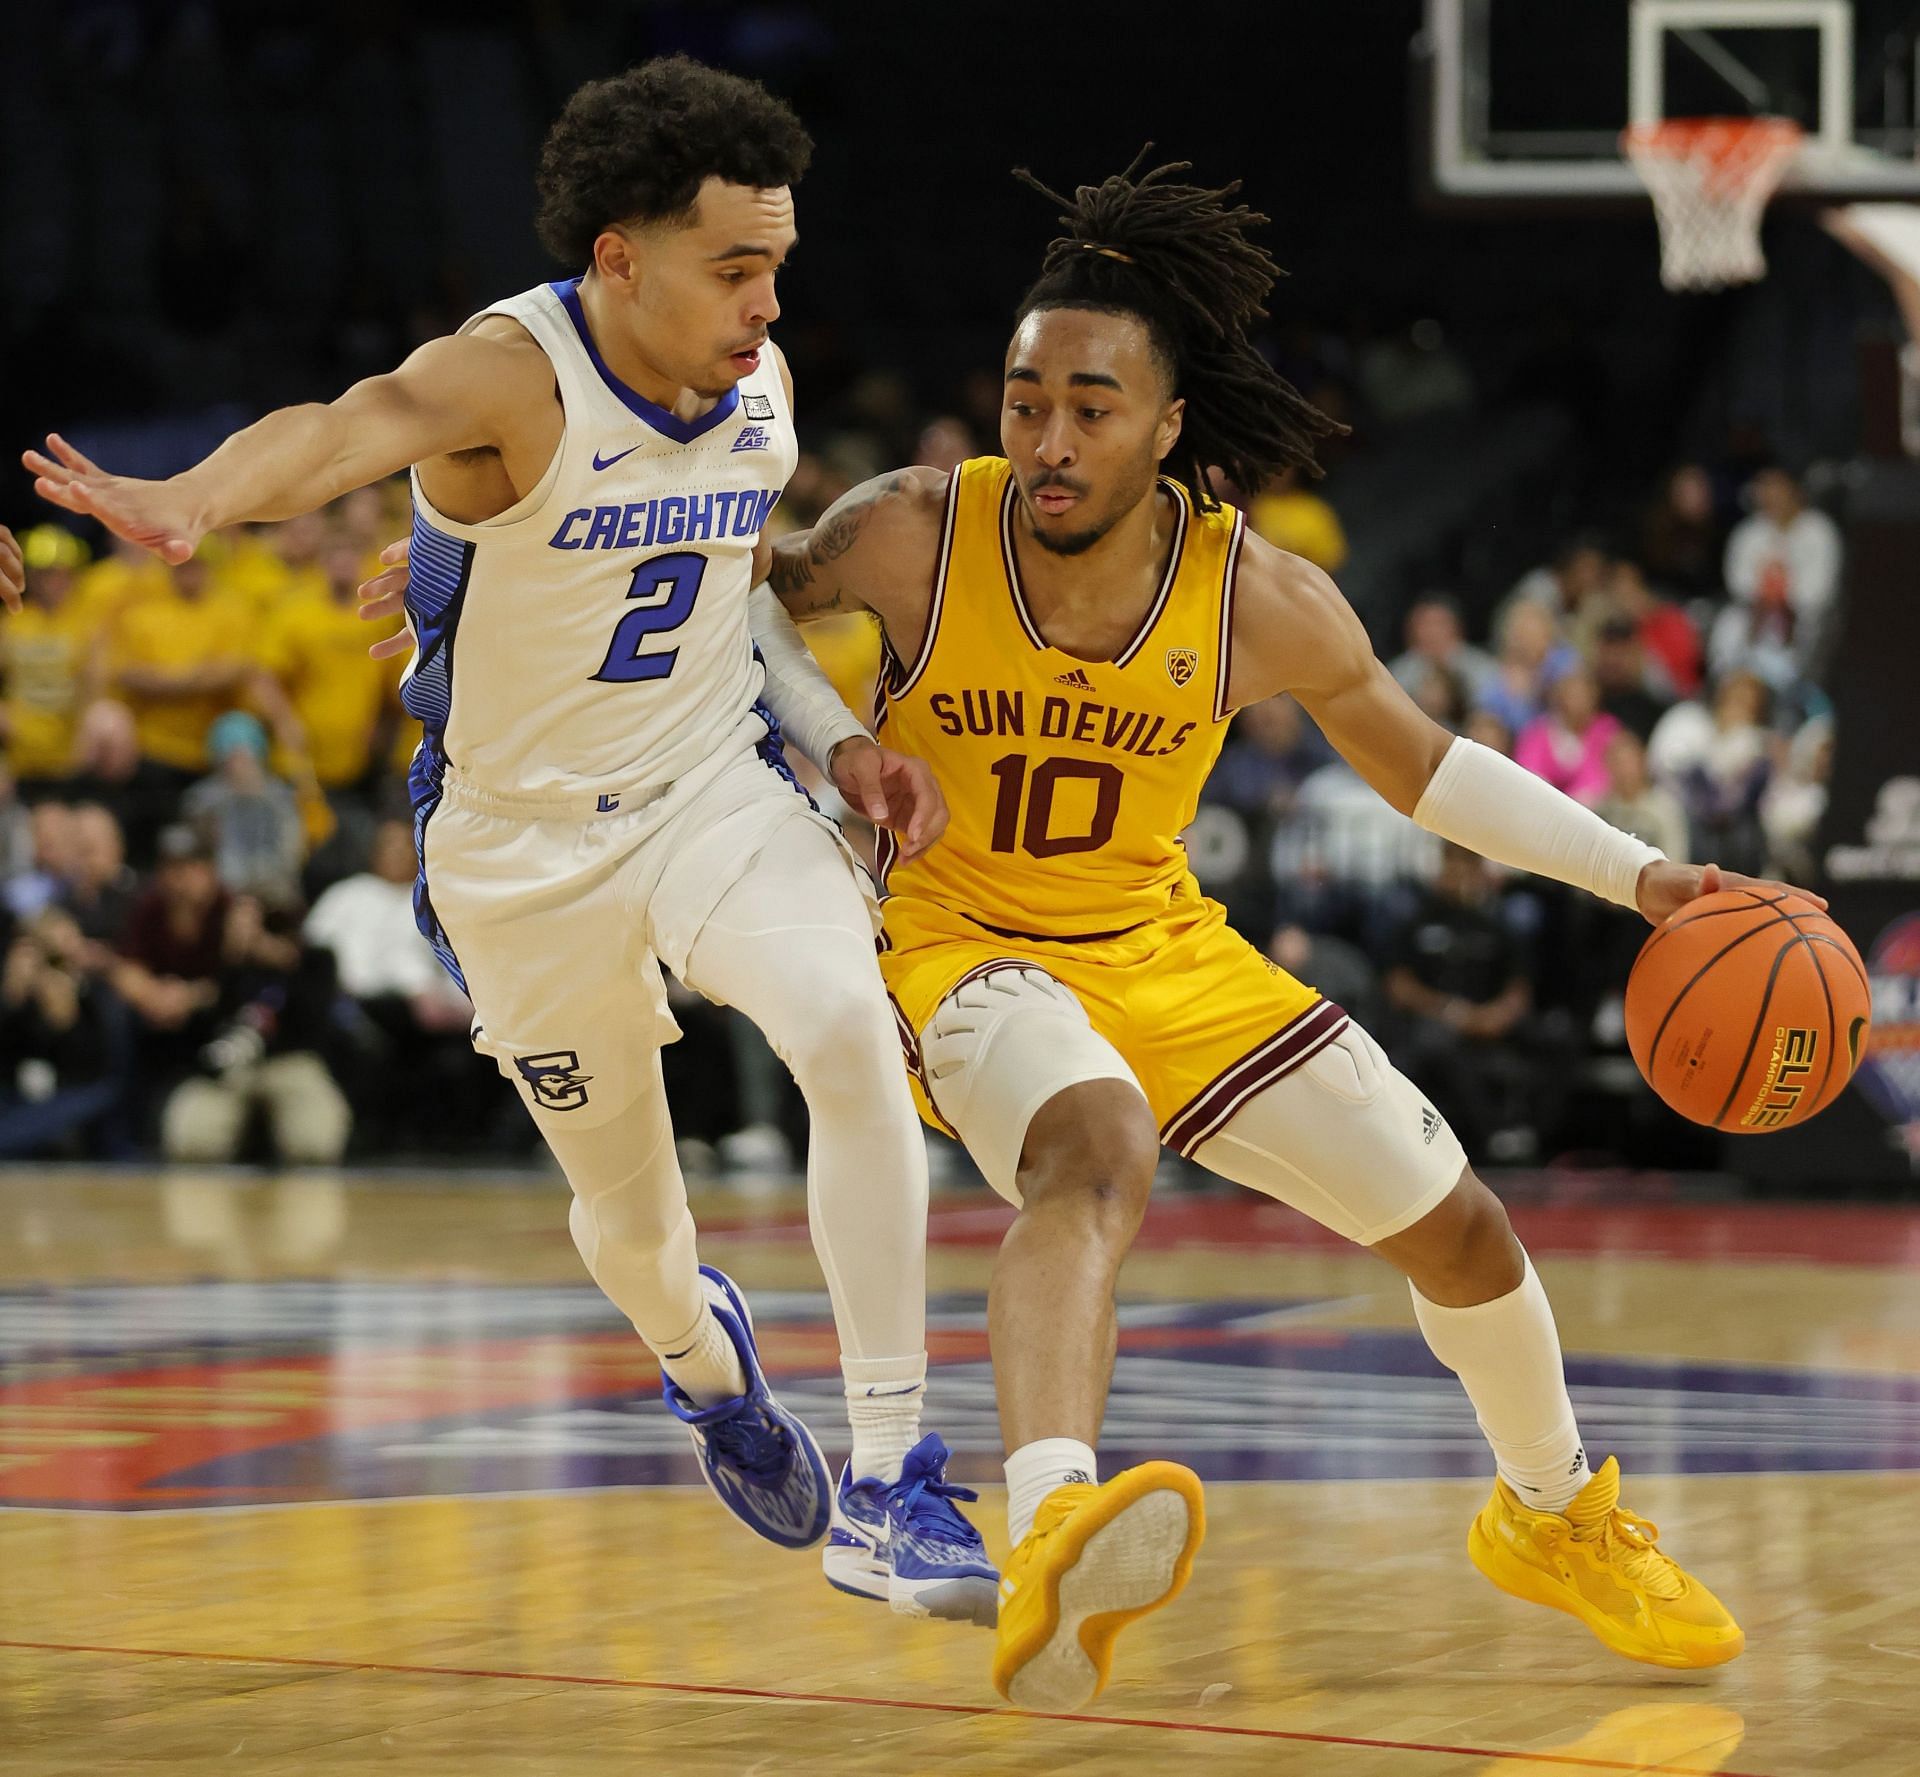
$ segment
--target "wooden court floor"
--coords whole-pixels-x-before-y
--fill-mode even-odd
[[[164,1771],[288,1773],[1268,1772],[1333,1777],[1649,1772],[1906,1777],[1920,1768],[1920,1214],[1884,1209],[1609,1204],[1606,1189],[1515,1211],[1557,1307],[1589,1446],[1621,1455],[1629,1500],[1741,1615],[1750,1651],[1718,1672],[1672,1675],[1614,1660],[1573,1624],[1495,1594],[1465,1562],[1464,1530],[1488,1483],[1470,1409],[1418,1346],[1403,1285],[1275,1207],[1235,1198],[1173,1198],[1157,1207],[1129,1270],[1107,1462],[1172,1454],[1207,1477],[1211,1533],[1187,1595],[1128,1635],[1114,1685],[1084,1716],[1034,1717],[995,1706],[983,1631],[911,1623],[827,1590],[810,1555],[784,1555],[739,1532],[696,1486],[637,1343],[578,1273],[557,1182],[48,1174],[0,1176],[0,1773],[13,1777]],[[770,1368],[834,1447],[834,1346],[796,1198],[703,1202],[708,1252],[752,1289]],[[1003,1211],[972,1194],[935,1205],[929,1414],[969,1479],[998,1476],[982,1294]],[[998,1547],[1002,1496],[988,1484],[978,1511]]]

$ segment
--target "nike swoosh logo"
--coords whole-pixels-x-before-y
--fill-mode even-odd
[[[638,444],[604,459],[596,452],[593,459],[592,466],[595,471],[603,471],[640,448]]]

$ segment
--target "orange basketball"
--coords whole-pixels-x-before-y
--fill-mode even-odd
[[[1802,1123],[1829,1105],[1845,1087],[1863,1051],[1870,1020],[1870,986],[1861,959],[1845,933],[1813,903],[1788,892],[1736,888],[1698,899],[1671,916],[1645,943],[1628,978],[1624,1018],[1631,1052],[1642,1074],[1665,1103],[1688,1119],[1731,1133],[1762,1133]]]

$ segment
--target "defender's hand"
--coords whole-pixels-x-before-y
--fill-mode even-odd
[[[1714,863],[1694,867],[1657,859],[1644,867],[1637,883],[1638,910],[1656,927],[1693,900],[1731,888],[1749,888],[1767,894],[1784,892],[1799,896],[1825,911],[1828,901],[1811,891],[1767,879],[1756,879],[1722,869]]]
[[[115,534],[148,549],[174,566],[189,560],[208,527],[175,483],[109,475],[56,433],[46,439],[50,456],[30,449],[22,454],[22,462],[35,476],[35,490],[43,499],[77,514],[93,517]]]
[[[901,861],[909,861],[925,853],[945,831],[949,817],[944,795],[925,760],[891,751],[862,736],[836,745],[828,765],[829,776],[848,803],[874,823],[899,835],[902,844]]]
[[[18,614],[22,608],[22,594],[24,587],[24,569],[22,551],[17,540],[8,528],[0,525],[0,602],[11,612]]]
[[[404,605],[404,597],[409,581],[410,540],[403,537],[382,550],[379,559],[387,565],[383,572],[359,586],[359,619],[364,622],[376,622],[398,617],[403,619],[403,629],[371,644],[367,653],[377,660],[412,651],[417,640]]]

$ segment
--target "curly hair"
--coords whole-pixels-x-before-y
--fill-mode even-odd
[[[1281,269],[1248,232],[1269,220],[1240,203],[1228,206],[1240,183],[1212,189],[1174,181],[1191,163],[1177,161],[1140,173],[1150,142],[1123,173],[1077,188],[1071,201],[1019,168],[1014,176],[1060,207],[1065,234],[1049,243],[1040,276],[1019,304],[1015,325],[1036,311],[1066,307],[1131,316],[1141,321],[1186,406],[1182,433],[1166,465],[1204,511],[1218,506],[1206,471],[1217,466],[1250,495],[1287,467],[1318,474],[1316,441],[1348,429],[1316,408],[1267,362],[1247,338]]]
[[[569,99],[543,144],[537,175],[537,228],[544,246],[560,260],[576,267],[590,263],[594,239],[612,224],[690,222],[701,183],[708,176],[761,189],[793,184],[806,170],[814,144],[794,112],[759,83],[675,54],[638,65],[620,75],[583,84]]]

